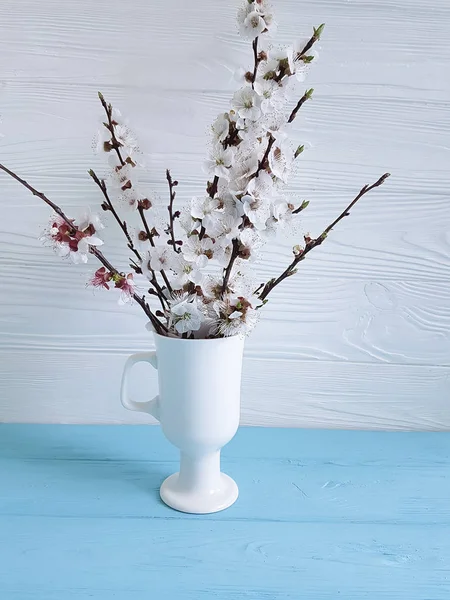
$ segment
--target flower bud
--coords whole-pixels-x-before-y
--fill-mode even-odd
[[[324,29],[325,25],[325,22],[318,27],[317,28],[313,28],[314,36],[317,40],[319,40]]]
[[[151,208],[152,206],[152,204],[150,200],[146,198],[144,198],[138,202],[138,206],[144,210],[147,210]]]

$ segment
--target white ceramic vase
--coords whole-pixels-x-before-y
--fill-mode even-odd
[[[180,471],[166,478],[160,489],[161,499],[172,508],[184,512],[201,514],[217,512],[231,506],[238,498],[238,488],[234,480],[220,471],[220,449],[233,438],[238,428],[240,415],[240,389],[244,339],[240,337],[230,337],[218,339],[185,339],[164,337],[154,333],[156,351],[139,353],[131,356],[126,362],[121,387],[121,401],[124,407],[130,410],[149,413],[159,421],[168,440],[180,450]],[[159,395],[147,402],[136,402],[128,396],[128,379],[131,367],[141,361],[148,362],[158,370]]]

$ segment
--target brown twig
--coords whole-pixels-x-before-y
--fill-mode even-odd
[[[0,169],[4,171],[14,179],[20,183],[32,193],[33,195],[38,197],[42,200],[48,205],[66,222],[69,227],[74,228],[73,220],[70,220],[59,207],[55,204],[44,194],[38,191],[29,184],[23,179],[0,163]]]
[[[177,247],[177,243],[175,239],[174,228],[174,219],[173,206],[176,195],[174,188],[178,183],[177,181],[173,181],[170,173],[169,169],[166,169],[166,178],[168,183],[170,196],[169,201],[168,209],[169,215],[169,221],[168,232],[171,239],[171,243],[172,247],[175,252],[180,253],[181,249]]]
[[[162,330],[168,333],[168,328],[162,323],[159,320],[152,312],[149,306],[145,301],[145,298],[133,292],[133,298],[141,307],[144,311],[147,317],[149,318],[157,332]],[[107,268],[113,275],[121,275],[106,258],[100,250],[93,246],[90,246],[89,250],[91,254],[93,254],[101,264]]]
[[[207,184],[206,190],[209,196],[213,199],[216,194],[218,189],[219,177],[215,176],[212,183],[208,181]],[[202,240],[206,232],[205,228],[204,227],[202,223],[201,226],[200,231],[198,236],[200,241],[201,240]],[[226,148],[226,143],[225,145],[226,139],[224,143],[223,141],[223,147]]]
[[[267,145],[266,150],[260,162],[259,162],[257,170],[253,176],[253,177],[257,177],[259,173],[262,169],[265,169],[267,165],[268,157],[275,141],[275,139],[271,133],[269,135],[269,140]]]
[[[107,129],[110,131],[111,135],[112,146],[116,153],[120,163],[122,167],[126,164],[122,157],[120,151],[121,144],[118,141],[115,135],[115,126],[112,117],[112,105],[106,102],[101,92],[98,92],[98,96],[104,109],[107,116],[108,121],[108,125]]]
[[[232,245],[232,251],[228,265],[225,270],[224,277],[221,289],[221,296],[223,296],[227,289],[232,270],[234,263],[237,258],[239,254],[239,242],[237,239],[233,239]]]
[[[254,88],[254,83],[255,83],[258,66],[260,61],[259,62],[258,51],[258,37],[257,37],[253,40],[252,45],[253,52],[254,58],[254,65],[252,81],[252,88]]]
[[[305,55],[318,40],[319,40],[325,26],[325,24],[321,24],[318,28],[313,28],[313,34],[299,54],[299,58]]]
[[[105,202],[109,210],[113,215],[116,221],[126,237],[128,243],[127,246],[135,255],[140,263],[142,263],[142,258],[139,252],[134,245],[134,242],[129,234],[126,222],[121,220],[113,205],[108,193],[105,181],[104,180],[100,180],[93,170],[89,170],[89,174],[101,191],[105,199]],[[165,307],[164,302],[168,303],[166,298],[165,298],[163,290],[157,280],[155,271],[150,269],[152,276],[150,282],[156,290],[156,294],[164,310]],[[130,265],[135,269],[140,268],[134,261],[130,261],[135,264]],[[146,230],[147,238],[149,234]]]
[[[69,226],[72,230],[77,231],[77,227],[71,219],[69,219],[61,208],[50,200],[47,196],[33,187],[15,173],[0,163],[0,169],[9,175],[14,179],[20,183],[34,195],[38,197],[54,210]],[[167,332],[168,330],[166,326],[162,323],[157,318],[152,312],[149,306],[142,297],[135,293],[134,292],[133,298],[141,307],[144,311],[146,315],[150,320],[157,331]],[[95,256],[100,263],[104,266],[114,275],[120,275],[119,271],[111,264],[97,247],[93,246],[89,246],[89,252]]]
[[[215,175],[213,182],[208,182],[207,187],[207,192],[211,198],[214,198],[215,194],[216,194],[218,189],[219,177]]]
[[[313,29],[313,34],[301,51],[296,54],[295,60],[299,62],[302,58],[304,62],[309,63],[314,57],[310,56],[306,56],[306,52],[308,52],[311,48],[320,38],[326,24],[322,24],[318,27]],[[284,79],[289,77],[294,74],[289,71],[288,61],[286,60],[280,63],[281,67],[280,72],[274,79],[277,83],[281,83]]]
[[[306,244],[304,249],[298,251],[293,260],[278,278],[272,279],[265,284],[259,296],[260,301],[264,301],[272,290],[285,279],[296,273],[295,268],[305,257],[312,249],[322,244],[328,234],[344,217],[348,216],[351,209],[361,197],[373,189],[383,184],[390,174],[385,172],[374,184],[364,186],[357,195],[341,214],[326,228],[318,238],[314,239],[307,238]]]
[[[125,221],[122,221],[115,209],[109,196],[107,189],[106,184],[104,180],[100,180],[92,169],[89,172],[89,174],[101,191],[105,199],[105,202],[107,206],[109,211],[110,211],[127,239],[128,244],[128,248],[132,251],[140,262],[142,261],[142,257],[138,251],[135,247],[132,239],[129,234],[127,225]]]
[[[266,150],[262,158],[259,162],[258,167],[256,171],[252,176],[253,179],[258,176],[259,172],[267,167],[267,163],[270,152],[275,142],[275,137],[271,134],[269,134],[269,140],[267,145]],[[313,91],[312,87],[311,89],[307,90],[304,94],[300,99],[295,107],[292,111],[289,117],[287,122],[290,123],[294,120],[297,114],[301,107],[307,100],[311,98]]]
[[[312,88],[308,90],[307,90],[297,103],[295,107],[292,111],[288,119],[288,123],[291,123],[295,118],[299,110],[304,103],[309,99],[310,99],[313,93],[313,88]]]
[[[145,216],[144,210],[142,206],[138,204],[138,212],[141,218],[145,231],[150,243],[153,247],[155,246],[154,239],[154,235],[150,229]],[[173,291],[168,278],[163,269],[160,272],[163,279],[170,294],[174,292]],[[155,278],[156,280],[156,275]]]

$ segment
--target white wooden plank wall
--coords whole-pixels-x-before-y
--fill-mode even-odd
[[[446,0],[274,0],[280,43],[309,34],[311,25],[327,22],[319,60],[308,82],[317,92],[296,123],[299,143],[310,142],[291,190],[311,202],[302,225],[316,235],[360,188],[388,170],[393,175],[381,190],[366,198],[330,238],[303,263],[300,273],[275,292],[256,333],[248,340],[243,395],[243,422],[263,425],[433,429],[450,428],[450,176],[449,172],[450,96],[450,3]],[[238,66],[251,64],[251,47],[237,36],[234,21],[237,1],[77,0],[1,0],[0,5],[0,112],[3,119],[0,158],[71,212],[100,200],[85,171],[100,164],[90,149],[99,114],[97,89],[129,115],[140,136],[149,167],[145,182],[166,201],[164,170],[168,166],[180,182],[179,196],[183,201],[204,190],[203,161],[207,129],[217,112],[225,110],[235,86],[231,74]],[[79,267],[65,264],[37,241],[38,232],[47,221],[49,210],[3,174],[0,178],[0,279],[0,421],[142,423],[147,417],[126,412],[119,405],[117,388],[125,355],[151,346],[139,309],[118,308],[112,294],[93,294],[83,286],[93,266]],[[293,239],[270,246],[261,277],[279,273],[289,259]],[[109,255],[123,266],[125,255],[113,246],[119,240],[112,223],[107,232]],[[136,388],[147,384],[152,395],[157,384],[143,367],[136,374]]]

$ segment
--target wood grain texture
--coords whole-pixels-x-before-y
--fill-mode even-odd
[[[242,424],[289,427],[323,427],[352,429],[356,428],[441,430],[450,428],[448,409],[448,388],[450,377],[450,368],[425,365],[400,365],[321,360],[300,360],[282,356],[270,359],[246,355],[244,363],[242,398]],[[104,354],[97,347],[84,348],[80,352],[42,349],[6,352],[0,367],[0,396],[3,400],[2,417],[3,421],[70,423],[138,423],[153,422],[149,416],[124,410],[119,401],[120,377],[127,353],[115,352]],[[157,388],[156,374],[149,367],[137,366],[133,372],[132,391],[137,399],[145,400],[155,395]],[[136,349],[148,349],[145,343]]]
[[[291,187],[293,198],[312,201],[297,232],[319,233],[363,184],[374,181],[383,171],[392,171],[391,179],[359,207],[301,267],[301,273],[276,291],[247,347],[248,364],[244,381],[243,416],[246,423],[269,425],[438,429],[450,427],[450,286],[449,119],[450,7],[446,0],[383,1],[275,0],[274,6],[279,24],[278,40],[283,44],[308,33],[312,24],[327,22],[319,60],[308,81],[316,94],[294,124],[298,141],[309,145]],[[204,189],[205,179],[201,169],[208,126],[219,111],[225,110],[236,85],[231,75],[237,67],[251,62],[251,48],[237,36],[234,18],[238,2],[165,3],[136,0],[126,3],[82,0],[72,3],[3,0],[0,4],[0,69],[1,161],[22,174],[72,214],[100,200],[86,170],[102,167],[91,151],[91,141],[99,121],[98,88],[124,111],[139,134],[147,168],[143,183],[162,205],[168,200],[163,170],[169,166],[180,182],[179,199],[184,202]],[[150,346],[138,309],[120,309],[111,296],[93,297],[83,286],[93,267],[69,267],[37,242],[37,233],[48,222],[48,209],[3,175],[0,179],[0,307],[1,398],[0,421],[127,422],[136,418],[117,407],[117,379],[125,354]],[[278,240],[266,248],[264,266],[257,268],[262,281],[280,272],[288,262],[295,238]],[[124,269],[126,264],[120,237],[110,222],[106,231],[108,255]],[[89,392],[77,393],[84,375],[89,379]]]
[[[223,469],[237,480],[241,490],[237,504],[220,514],[197,516],[177,513],[160,502],[157,491],[162,480],[176,468],[177,453],[164,439],[159,428],[137,427],[4,425],[0,425],[0,524],[2,533],[0,572],[1,592],[10,600],[48,600],[92,598],[96,600],[139,600],[146,594],[182,600],[217,598],[221,600],[299,599],[446,600],[450,592],[448,573],[450,566],[449,477],[450,433],[317,431],[243,428],[223,452]]]

